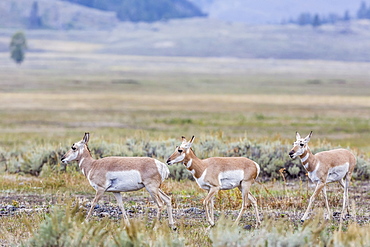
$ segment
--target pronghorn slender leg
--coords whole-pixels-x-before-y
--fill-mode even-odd
[[[120,192],[117,192],[113,193],[122,212],[124,219],[126,225],[130,225],[130,223],[128,219],[128,217],[124,208],[123,202],[122,200],[122,196]]]
[[[249,190],[251,186],[251,183],[249,182],[243,181],[239,187],[238,187],[242,194],[242,205],[238,216],[233,225],[237,225],[239,222],[245,210],[245,209],[248,205],[248,198]]]
[[[166,203],[167,207],[167,211],[169,219],[169,223],[172,227],[174,224],[174,222],[172,214],[172,210],[171,197],[166,194],[160,189],[159,190],[159,194],[162,200]]]
[[[208,194],[204,200],[203,203],[205,207],[206,215],[206,217],[211,226],[213,226],[215,225],[214,220],[214,216],[213,207],[210,206],[213,206],[213,199],[216,194],[219,190],[219,187],[211,187]]]
[[[214,197],[215,197],[214,195],[210,201],[210,216],[212,221],[215,222],[214,217]]]
[[[346,202],[347,210],[348,215],[350,215],[350,210],[349,195],[349,187],[350,181],[347,177],[346,179],[345,184],[345,193],[346,197],[345,195],[346,199],[345,198]]]
[[[89,211],[86,217],[86,220],[88,220],[91,215],[95,205],[97,204],[103,194],[104,194],[105,190],[100,188],[99,187],[96,191],[96,193],[95,198],[94,198]]]
[[[327,209],[328,215],[326,217],[327,220],[331,219],[332,215],[329,207],[327,195],[326,190],[326,186],[324,186],[323,189],[322,189],[325,201],[325,204]]]
[[[348,216],[350,214],[349,201],[348,193],[349,181],[346,179],[345,183],[342,178],[341,180],[338,181],[341,186],[342,186],[344,190],[343,199],[343,204],[341,213],[341,217],[344,219],[345,219],[345,215],[344,213],[346,208],[347,208],[347,212]]]
[[[145,187],[149,193],[150,194],[157,205],[158,209],[157,210],[157,219],[160,220],[162,211],[163,209],[164,204],[162,200],[159,195],[159,190],[158,186],[154,186],[146,185]]]
[[[256,219],[256,226],[259,226],[261,222],[260,220],[258,208],[257,201],[257,200],[249,191],[248,195],[248,199],[251,201],[255,211]]]
[[[325,183],[318,182],[314,192],[310,198],[309,203],[309,204],[302,218],[301,219],[302,222],[306,219],[308,215],[311,208],[312,204],[317,196],[321,191],[322,189],[325,185]]]

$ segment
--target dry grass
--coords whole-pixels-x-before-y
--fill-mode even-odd
[[[252,139],[263,139],[267,136],[278,138],[290,142],[294,139],[294,134],[297,130],[304,134],[314,130],[315,140],[321,140],[325,139],[337,145],[348,146],[353,149],[359,149],[361,153],[370,154],[369,120],[368,112],[370,104],[366,96],[336,96],[260,95],[240,95],[231,94],[223,95],[201,94],[160,96],[156,94],[131,94],[107,92],[101,93],[94,92],[84,93],[29,93],[0,93],[0,136],[3,143],[15,142],[20,139],[11,137],[15,132],[24,141],[28,139],[49,138],[54,135],[64,139],[74,133],[92,132],[106,140],[114,138],[118,141],[117,137],[138,136],[143,131],[149,133],[149,138],[177,138],[182,135],[191,136],[209,135],[221,131],[224,138],[240,138],[246,135]],[[58,140],[49,139],[48,142]]]
[[[262,225],[258,230],[253,227],[255,220],[252,208],[248,209],[237,229],[231,227],[232,220],[236,218],[241,205],[240,193],[236,190],[224,191],[218,194],[215,200],[215,208],[217,223],[216,228],[210,231],[204,216],[202,201],[207,193],[193,181],[187,181],[177,182],[170,180],[164,182],[162,187],[164,191],[172,196],[174,212],[178,228],[177,233],[165,229],[167,220],[165,215],[159,230],[152,232],[155,221],[152,215],[148,211],[154,211],[155,207],[147,192],[143,190],[136,192],[124,193],[124,199],[125,207],[130,210],[130,216],[141,229],[137,233],[130,232],[136,236],[142,238],[142,229],[148,234],[146,241],[157,241],[162,238],[169,240],[178,238],[188,246],[209,246],[214,245],[221,241],[232,241],[227,237],[236,229],[233,241],[239,241],[247,235],[251,237],[261,231],[277,232],[281,228],[285,228],[282,240],[299,229],[308,227],[316,222],[322,222],[320,211],[313,211],[313,221],[307,220],[303,227],[299,221],[307,204],[307,200],[313,191],[312,187],[305,183],[285,184],[279,181],[257,184],[252,187],[252,193],[257,197],[260,211],[264,220]],[[82,174],[71,171],[65,173],[52,174],[37,178],[18,176],[2,176],[0,186],[1,205],[14,205],[21,208],[22,212],[18,209],[13,216],[6,216],[0,217],[1,231],[0,243],[4,245],[11,243],[18,245],[31,237],[35,237],[38,228],[42,225],[44,237],[50,237],[46,231],[45,222],[50,218],[54,218],[57,214],[62,213],[66,224],[73,230],[70,234],[80,233],[89,236],[93,233],[102,238],[106,237],[100,229],[111,229],[111,234],[125,231],[120,220],[114,217],[102,219],[98,212],[86,226],[80,225],[88,207],[94,195],[94,191]],[[356,209],[356,213],[352,212],[353,217],[343,223],[344,234],[352,234],[354,227],[363,234],[363,229],[367,229],[369,223],[368,200],[370,196],[366,190],[368,183],[354,182],[350,190],[350,199],[353,203],[351,207]],[[338,233],[339,219],[318,224],[323,227],[320,234],[325,239],[334,236],[336,242],[351,241]],[[328,186],[328,193],[329,203],[334,213],[341,210],[342,190],[339,185],[332,184]],[[117,205],[113,197],[107,193],[100,202],[100,206],[115,209]],[[315,209],[324,209],[323,197],[319,197],[315,203]],[[248,233],[240,228],[246,225],[253,228]],[[65,212],[55,212],[55,206],[64,208]],[[58,223],[54,220],[54,231],[58,231]],[[143,211],[138,210],[131,212],[136,208],[147,208]],[[78,213],[76,217],[70,218],[73,212]],[[78,209],[71,206],[72,201],[74,205],[80,205]],[[264,235],[266,241],[272,241],[268,237]],[[59,227],[63,227],[65,223],[61,222]],[[227,221],[222,218],[224,214]]]

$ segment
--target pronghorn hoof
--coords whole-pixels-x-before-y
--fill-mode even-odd
[[[213,224],[210,224],[207,228],[207,230],[209,230],[215,226],[214,222]]]
[[[341,213],[339,212],[333,212],[333,217],[337,217],[341,215]]]

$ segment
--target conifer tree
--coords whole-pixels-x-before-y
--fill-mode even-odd
[[[42,26],[41,19],[38,12],[38,2],[36,1],[34,1],[32,5],[32,6],[29,18],[28,19],[28,27],[32,29],[40,28]]]
[[[358,11],[357,12],[357,18],[360,19],[365,19],[367,14],[367,7],[365,2],[362,2],[360,7]]]

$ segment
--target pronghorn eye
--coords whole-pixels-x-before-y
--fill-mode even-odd
[[[303,147],[304,145],[304,143],[300,143],[300,146]]]
[[[71,149],[75,151],[76,149],[76,147],[72,146]]]
[[[178,152],[181,153],[184,151],[180,149],[179,148]]]

